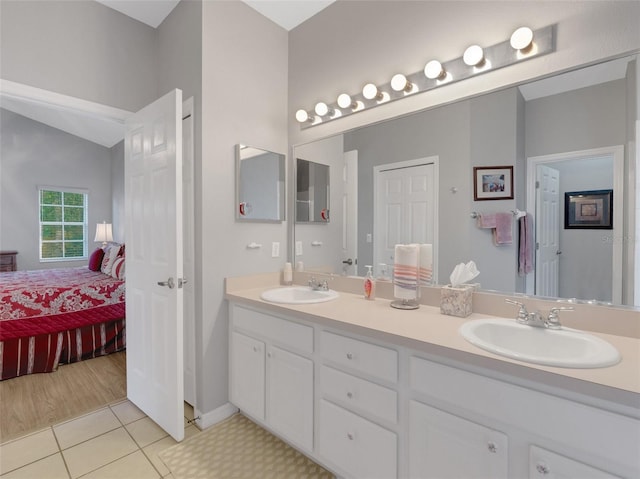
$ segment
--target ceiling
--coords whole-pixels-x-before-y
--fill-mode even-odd
[[[335,1],[336,0],[241,0],[251,7],[288,31],[294,28]],[[106,6],[153,27],[157,28],[181,0],[95,0]]]

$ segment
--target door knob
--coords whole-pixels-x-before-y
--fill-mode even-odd
[[[171,277],[169,277],[167,281],[156,282],[160,286],[166,286],[172,289],[175,287],[175,283],[173,278]]]
[[[350,266],[353,264],[353,260],[350,258],[341,262],[344,264],[346,264]]]

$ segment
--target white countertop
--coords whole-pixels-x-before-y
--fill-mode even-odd
[[[621,362],[608,368],[578,369],[550,367],[517,361],[488,352],[469,343],[458,333],[459,327],[465,322],[493,316],[475,313],[465,319],[441,314],[438,307],[422,305],[416,310],[400,310],[390,307],[390,300],[378,298],[369,302],[359,295],[341,292],[339,298],[330,302],[301,305],[277,304],[264,301],[259,297],[263,291],[281,286],[277,284],[257,287],[249,281],[245,290],[236,283],[233,288],[227,288],[226,296],[228,300],[345,331],[368,336],[400,346],[405,346],[424,354],[429,358],[438,357],[471,369],[480,368],[485,373],[490,370],[497,379],[505,375],[528,386],[535,382],[538,389],[547,390],[560,388],[571,395],[585,396],[594,400],[610,401],[628,409],[629,414],[640,415],[640,340],[623,336],[590,332],[614,345],[622,356]]]

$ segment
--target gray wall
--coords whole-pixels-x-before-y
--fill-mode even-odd
[[[43,1],[3,0],[0,4],[0,42],[2,49],[0,60],[0,71],[3,79],[13,81],[131,111],[136,111],[157,97],[157,74],[156,33],[154,29],[94,1]]]
[[[66,262],[39,262],[38,213],[39,209],[37,189],[40,185],[89,189],[88,254],[100,245],[93,242],[96,224],[105,220],[110,223],[112,214],[111,167],[111,153],[109,149],[82,139],[0,108],[0,172],[0,249],[18,250],[18,269],[25,270],[82,266],[87,264],[86,259]]]
[[[287,32],[241,2],[205,2],[202,6],[202,153],[201,170],[196,172],[201,182],[201,196],[196,221],[200,226],[201,250],[196,252],[201,262],[201,299],[202,323],[197,325],[198,375],[198,410],[206,412],[212,411],[228,402],[228,308],[224,296],[224,277],[280,270],[286,260],[287,223],[243,223],[235,220],[234,151],[238,143],[280,153],[287,153],[287,63],[288,59]],[[271,258],[271,243],[275,241],[281,244],[281,257]],[[262,249],[250,250],[245,246],[252,242],[263,244]],[[291,212],[286,211],[287,217],[290,222]]]

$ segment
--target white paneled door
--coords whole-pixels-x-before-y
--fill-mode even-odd
[[[557,297],[559,292],[559,264],[561,251],[560,246],[560,175],[559,171],[544,165],[537,165],[536,214],[536,261],[535,271],[536,285],[535,294],[550,297]]]
[[[125,150],[125,219],[127,243],[127,280],[126,303],[127,331],[127,394],[129,399],[179,442],[184,438],[183,411],[184,386],[183,379],[183,285],[182,106],[182,91],[174,90],[132,116],[126,123]]]
[[[377,269],[381,263],[393,266],[394,262],[395,244],[426,243],[433,244],[433,257],[437,259],[436,226],[437,196],[435,190],[435,160],[427,158],[393,165],[385,165],[374,168],[375,197],[374,202],[374,264]],[[389,266],[388,271],[393,271]]]

